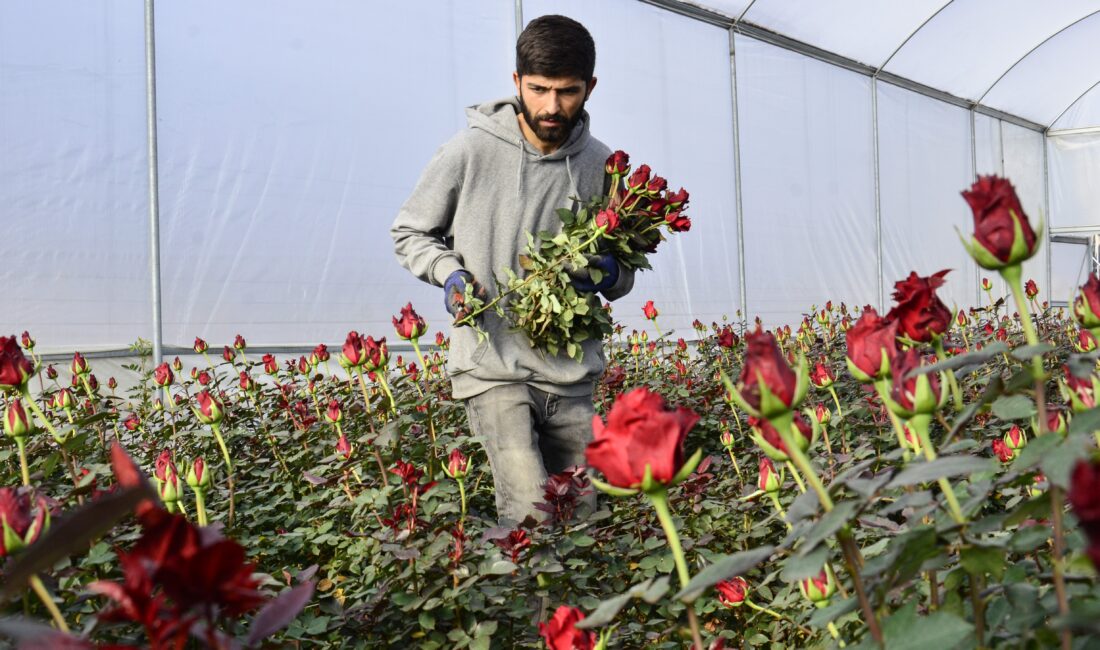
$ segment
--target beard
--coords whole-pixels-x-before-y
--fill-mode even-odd
[[[582,101],[575,114],[570,118],[562,113],[532,115],[523,99],[521,94],[518,99],[521,112],[528,126],[540,140],[548,144],[561,145],[567,140],[573,129],[583,116],[585,101]],[[557,121],[555,125],[547,126],[542,124],[541,120],[548,120]]]

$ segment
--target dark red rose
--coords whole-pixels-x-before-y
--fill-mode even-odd
[[[898,304],[888,313],[886,319],[898,321],[898,334],[918,342],[928,342],[945,333],[950,326],[952,317],[950,310],[936,295],[936,290],[945,284],[944,276],[950,271],[946,269],[927,277],[921,277],[912,271],[907,279],[896,283],[893,298]]]
[[[201,354],[207,350],[208,346],[207,342],[197,336],[193,345],[193,349],[196,354]]]
[[[1003,463],[1011,462],[1016,457],[1016,451],[1009,447],[1002,439],[999,438],[992,441],[992,449],[995,456]]]
[[[316,357],[318,362],[323,362],[328,361],[331,355],[330,354],[326,344],[322,343],[314,347],[313,353]]]
[[[758,328],[745,336],[746,346],[744,365],[739,380],[738,389],[743,399],[755,410],[761,410],[761,383],[787,407],[793,407],[797,394],[798,376],[787,363],[773,335]]]
[[[880,317],[874,309],[867,305],[858,321],[845,332],[847,347],[847,357],[849,364],[861,373],[862,377],[857,375],[857,379],[864,381],[883,376],[882,368],[883,354],[891,362],[897,353],[896,335],[898,327],[897,321]]]
[[[400,310],[400,320],[396,317],[392,317],[392,321],[397,334],[401,338],[405,340],[419,339],[426,331],[426,324],[424,320],[413,308],[410,302]]]
[[[1026,296],[1030,299],[1035,299],[1039,293],[1039,289],[1036,283],[1033,279],[1028,279],[1026,282],[1024,287]]]
[[[21,347],[14,336],[6,337],[0,337],[0,387],[17,389],[23,386],[29,378],[34,368],[32,362],[26,358]]]
[[[609,209],[605,209],[596,214],[595,220],[595,225],[605,229],[605,232],[612,232],[619,227],[619,217],[616,211]]]
[[[931,372],[924,374],[928,379],[930,391],[927,395],[918,395],[918,380],[921,375],[909,374],[920,368],[922,364],[922,356],[916,348],[911,348],[903,352],[898,353],[891,364],[891,375],[892,379],[891,394],[891,399],[907,411],[914,412],[929,413],[933,411],[938,404],[940,395],[940,385],[937,373]]]
[[[596,634],[590,631],[577,629],[575,625],[585,618],[581,610],[562,604],[555,612],[548,623],[539,623],[538,627],[539,633],[547,643],[548,650],[591,650],[595,647],[597,640]]]
[[[346,459],[350,459],[352,452],[352,448],[345,434],[341,433],[335,447],[335,451]]]
[[[810,381],[816,386],[820,388],[827,388],[835,382],[835,375],[831,369],[822,362],[817,362],[810,375]]]
[[[763,451],[770,457],[777,460],[786,460],[788,450],[779,433],[768,419],[749,417],[749,424],[758,435],[756,441]],[[794,423],[799,433],[804,439],[803,450],[808,448],[813,439],[812,425],[797,411],[793,411]]]
[[[677,232],[685,232],[690,230],[691,224],[690,218],[678,211],[668,213],[665,218],[670,230]]]
[[[681,187],[678,192],[673,193],[671,192],[667,193],[665,197],[669,208],[676,210],[682,209],[689,202],[689,193]]]
[[[593,418],[593,441],[587,446],[586,457],[589,465],[603,473],[610,484],[622,488],[637,488],[641,486],[648,465],[654,482],[666,485],[670,483],[684,464],[683,445],[688,433],[700,417],[686,408],[668,409],[662,397],[642,387],[619,396],[609,410],[606,425],[598,415]]]
[[[629,155],[621,150],[616,150],[607,159],[605,165],[605,172],[610,175],[617,175],[621,176],[625,174],[629,171]]]
[[[631,188],[637,190],[643,190],[649,181],[649,178],[651,170],[649,166],[645,164],[642,164],[627,178],[627,185]]]
[[[1087,282],[1080,287],[1079,292],[1073,303],[1074,316],[1083,327],[1092,328],[1100,326],[1100,278],[1090,273]]]
[[[75,376],[82,376],[87,374],[90,372],[90,368],[84,356],[79,352],[74,352],[73,359],[71,363],[70,369],[75,379]]]
[[[236,355],[235,349],[229,346],[223,346],[223,351],[222,355],[224,360],[231,363],[234,359]]]
[[[974,220],[973,246],[971,253],[982,267],[994,269],[1018,263],[1033,256],[1038,247],[1037,237],[1030,224],[1011,183],[1006,179],[995,176],[981,176],[968,190],[961,193],[972,209]],[[1017,241],[1016,228],[1021,230],[1023,241]]]
[[[388,349],[385,336],[377,340],[368,335],[363,341],[363,347],[366,357],[366,364],[369,369],[373,371],[384,370],[388,361]]]
[[[656,175],[646,183],[646,192],[649,194],[654,196],[664,191],[667,186],[667,181],[662,177]]]
[[[355,331],[349,331],[345,342],[342,348],[342,363],[352,367],[357,367],[363,364],[365,357],[362,340],[360,334]]]
[[[36,540],[48,524],[48,504],[44,497],[38,496],[36,501],[37,509],[32,517],[32,503],[30,495],[15,488],[5,487],[0,489],[0,526],[5,534],[0,534],[0,558],[18,552]]]
[[[738,344],[739,340],[737,335],[730,326],[727,325],[720,329],[717,334],[717,343],[719,347],[728,348],[733,348]]]
[[[715,586],[719,602],[728,607],[737,607],[742,605],[748,594],[748,583],[742,576],[737,576],[731,579],[718,582]]]
[[[246,340],[240,334],[236,334],[233,346],[236,350],[242,351],[246,350],[247,346]]]
[[[156,367],[153,374],[154,382],[157,386],[163,387],[171,385],[174,380],[174,375],[168,363],[167,362],[163,362]]]

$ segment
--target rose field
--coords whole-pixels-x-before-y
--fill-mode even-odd
[[[922,269],[898,280],[887,310],[828,302],[807,306],[803,321],[765,331],[750,314],[711,324],[696,322],[692,341],[661,334],[659,304],[647,304],[644,332],[615,327],[603,346],[609,367],[598,384],[589,466],[550,476],[538,519],[498,524],[490,468],[445,374],[450,323],[425,324],[409,304],[393,317],[394,330],[347,334],[346,342],[283,358],[249,351],[245,331],[233,341],[195,341],[196,368],[177,359],[156,366],[146,346],[126,377],[107,378],[80,352],[62,364],[38,358],[32,332],[0,338],[5,438],[0,459],[4,615],[0,632],[20,647],[144,647],[677,648],[695,647],[1084,648],[1100,644],[1100,441],[1099,376],[1100,281],[1091,276],[1066,309],[1045,305],[1020,266],[1042,245],[1042,226],[1025,216],[1007,180],[985,176],[963,194],[975,214],[964,244],[985,272],[981,306],[955,310],[935,295],[945,283],[964,282],[964,273]],[[1011,291],[1005,299],[990,290],[999,273]],[[594,513],[581,497],[597,492]]]

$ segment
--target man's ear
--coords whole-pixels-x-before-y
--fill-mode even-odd
[[[587,100],[591,95],[595,87],[598,79],[594,77],[588,82],[586,95],[585,99]],[[517,82],[517,88],[518,86],[518,80]]]
[[[515,70],[513,73],[513,80],[516,90],[517,96],[521,96],[520,86],[521,80],[521,76]]]

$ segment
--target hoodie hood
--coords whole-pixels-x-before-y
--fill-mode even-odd
[[[544,155],[530,144],[523,135],[519,127],[517,118],[520,113],[518,98],[509,97],[502,99],[468,107],[466,111],[468,125],[472,128],[483,130],[504,141],[515,145],[531,157],[536,159],[557,160],[574,155],[584,149],[589,139],[589,114],[582,108],[582,116],[571,132],[565,143],[553,152]]]

